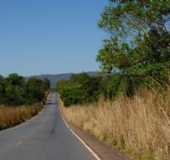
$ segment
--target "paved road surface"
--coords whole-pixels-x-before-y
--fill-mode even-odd
[[[26,123],[22,124],[19,126],[6,130],[0,132],[0,160],[94,160],[93,156],[89,153],[85,147],[78,141],[66,127],[63,121],[60,116],[59,111],[57,107],[57,99],[55,94],[51,94],[49,97],[49,103],[46,107],[43,112],[42,112],[35,118]]]

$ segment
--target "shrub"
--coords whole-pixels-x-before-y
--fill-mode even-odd
[[[68,106],[74,104],[80,104],[94,102],[97,100],[100,94],[100,88],[101,78],[99,77],[92,77],[84,73],[76,75],[74,75],[72,76],[70,80],[64,81],[59,81],[57,84],[57,90],[59,93],[61,97],[64,102],[65,106]]]

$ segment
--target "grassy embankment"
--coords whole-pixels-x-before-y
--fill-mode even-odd
[[[0,106],[0,130],[8,128],[14,126],[23,122],[29,119],[37,114],[38,114],[39,110],[40,112],[42,108],[40,105],[36,105],[32,106],[21,106],[17,107],[7,106],[9,107],[5,106]]]
[[[126,97],[120,98],[112,102],[108,102],[101,100],[96,104],[92,104],[88,106],[74,106],[67,108],[63,108],[64,113],[69,122],[70,122],[76,126],[83,129],[96,136],[100,140],[112,145],[115,148],[127,153],[136,160],[170,160],[170,90],[163,96],[157,93],[151,93],[147,91],[143,91],[131,99]]]

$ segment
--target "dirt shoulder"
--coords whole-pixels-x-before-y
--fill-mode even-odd
[[[91,135],[88,133],[76,127],[69,123],[70,126],[76,133],[77,134],[85,141],[87,145],[95,151],[95,153],[97,153],[102,160],[130,160],[129,158],[118,151],[117,150],[113,150],[112,147],[99,141],[97,138],[92,135]]]

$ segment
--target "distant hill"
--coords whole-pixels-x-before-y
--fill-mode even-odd
[[[76,74],[74,73],[66,73],[62,74],[48,74],[33,76],[36,77],[43,79],[48,79],[49,80],[51,84],[51,88],[55,88],[57,82],[61,80],[69,80],[73,74]],[[98,73],[96,72],[87,72],[87,74],[89,74],[90,76],[94,76]]]
[[[55,74],[57,75],[53,74],[55,75],[49,74],[47,74],[35,76],[36,77],[43,79],[48,79],[49,80],[51,84],[51,88],[55,88],[57,82],[61,80],[69,80],[71,78],[72,74],[73,73],[67,73],[65,74]]]

